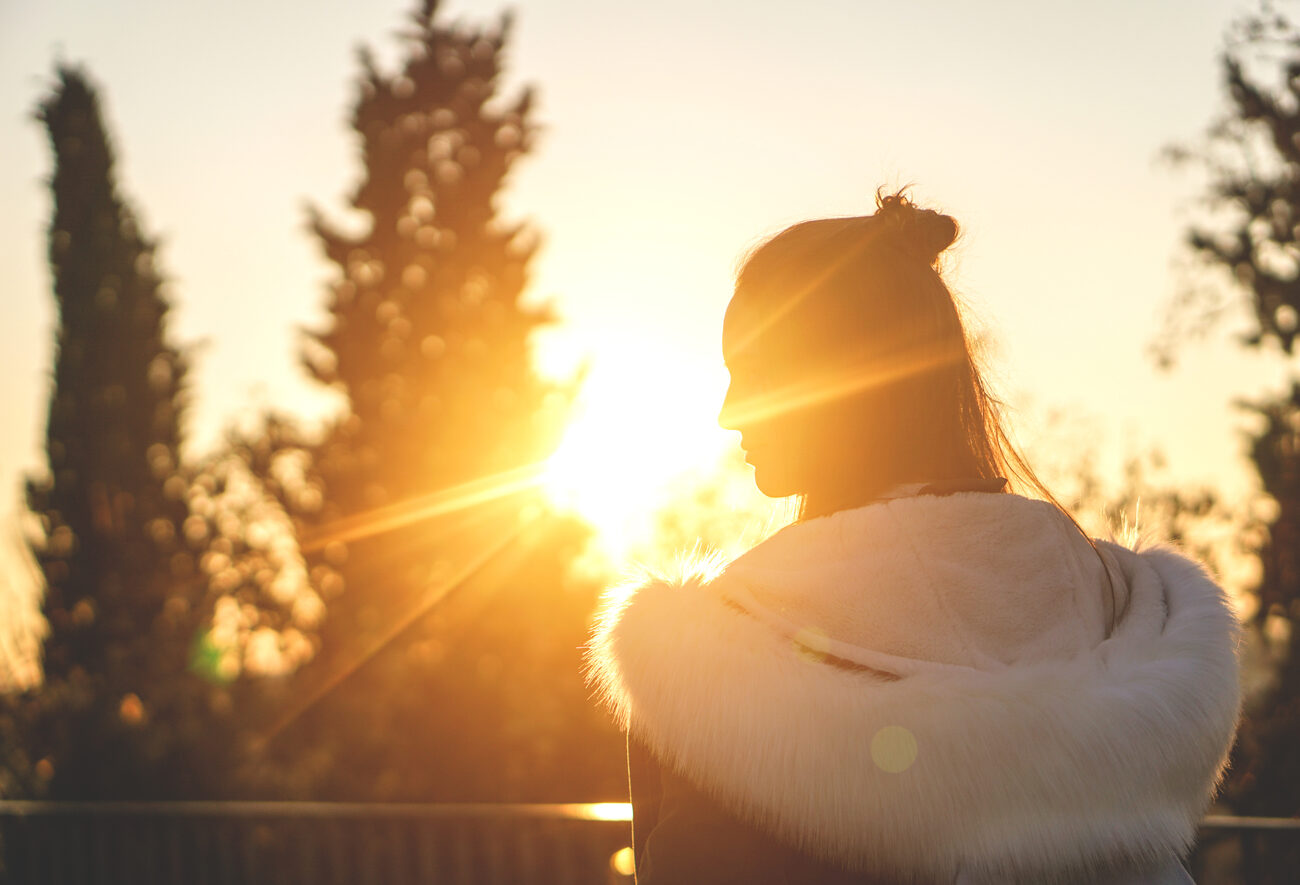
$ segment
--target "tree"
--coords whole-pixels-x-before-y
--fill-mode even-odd
[[[53,796],[77,798],[146,795],[164,788],[152,777],[176,749],[169,732],[143,726],[176,701],[163,687],[175,684],[166,675],[185,671],[188,637],[182,631],[158,629],[173,619],[184,619],[190,600],[174,594],[177,579],[194,565],[181,541],[186,485],[177,472],[186,358],[165,339],[168,304],[154,260],[155,248],[116,189],[111,150],[94,89],[79,70],[62,67],[57,88],[38,108],[55,156],[49,251],[58,314],[57,349],[46,436],[49,476],[28,482],[28,501],[44,532],[33,545],[46,585],[42,609],[50,628],[43,655],[45,680],[35,741],[41,760],[36,766]]]
[[[436,22],[437,0],[424,0],[403,36],[407,51],[399,73],[383,73],[363,50],[360,92],[351,115],[365,171],[351,204],[369,220],[362,234],[346,232],[312,211],[312,225],[336,274],[328,302],[329,322],[305,341],[304,362],[314,378],[345,393],[349,410],[309,451],[324,498],[318,513],[299,516],[300,527],[315,568],[336,570],[342,580],[330,582],[320,654],[301,682],[302,702],[274,732],[289,757],[319,760],[315,794],[355,798],[538,798],[598,771],[607,783],[617,764],[588,765],[592,741],[614,746],[581,685],[579,652],[595,593],[566,579],[566,564],[583,538],[576,524],[550,515],[534,486],[536,467],[552,449],[569,394],[535,375],[528,356],[531,333],[552,320],[550,310],[522,301],[537,238],[525,226],[501,221],[497,204],[507,174],[534,142],[530,90],[508,100],[497,94],[510,18],[489,29]]]
[[[1277,504],[1265,540],[1259,550],[1262,572],[1254,625],[1281,646],[1275,680],[1259,704],[1249,709],[1234,754],[1228,798],[1242,813],[1264,816],[1300,817],[1300,760],[1295,751],[1300,742],[1300,612],[1300,383],[1294,382],[1290,392],[1247,405],[1263,419],[1263,428],[1251,439],[1251,455],[1265,492]],[[1265,845],[1262,854],[1247,856],[1246,879],[1253,882],[1287,882],[1300,862],[1300,846],[1279,840]]]
[[[1249,314],[1254,326],[1241,341],[1247,347],[1278,346],[1286,357],[1292,355],[1300,325],[1300,194],[1300,34],[1290,20],[1265,1],[1260,12],[1234,23],[1221,65],[1230,109],[1211,129],[1204,150],[1173,149],[1174,160],[1201,160],[1210,174],[1208,202],[1216,217],[1190,228],[1188,246],[1207,266],[1227,273],[1233,284],[1227,290],[1245,298],[1237,302]],[[1224,286],[1189,287],[1176,306],[1196,326],[1218,317],[1223,309]]]
[[[49,627],[43,650],[44,682],[6,704],[7,721],[24,732],[24,762],[41,792],[55,798],[212,797],[230,793],[241,765],[240,735],[271,689],[237,676],[280,676],[310,658],[320,603],[294,539],[292,525],[275,495],[309,499],[312,491],[284,458],[256,459],[257,446],[232,444],[195,466],[179,462],[186,356],[167,341],[168,300],[155,263],[155,247],[115,187],[112,153],[95,90],[80,70],[60,68],[59,86],[38,108],[55,154],[49,253],[59,320],[52,396],[47,427],[48,476],[28,483],[28,501],[42,531],[32,545],[46,587],[41,608]]]
[[[1300,317],[1300,32],[1293,20],[1266,1],[1259,10],[1235,23],[1221,64],[1230,108],[1200,151],[1180,153],[1200,160],[1209,173],[1209,217],[1189,230],[1188,242],[1193,253],[1226,284],[1191,289],[1176,308],[1198,326],[1221,315],[1223,292],[1252,325],[1241,341],[1247,347],[1275,351],[1286,365],[1292,365]],[[1226,799],[1241,813],[1274,816],[1300,816],[1300,772],[1294,749],[1300,741],[1300,629],[1300,569],[1296,560],[1300,531],[1300,386],[1246,404],[1263,419],[1263,428],[1251,436],[1251,455],[1264,491],[1276,504],[1261,551],[1262,576],[1253,626],[1282,639],[1282,663],[1274,687],[1257,709],[1249,709],[1235,753]],[[1261,856],[1247,857],[1246,877],[1253,882],[1289,882],[1300,855],[1277,840]]]

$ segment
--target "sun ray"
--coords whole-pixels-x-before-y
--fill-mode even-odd
[[[429,494],[409,499],[381,508],[369,510],[324,526],[303,539],[301,547],[304,553],[319,550],[334,542],[347,542],[391,531],[413,523],[449,515],[539,487],[547,467],[544,462],[481,478]]]
[[[515,544],[535,520],[525,515],[512,526],[503,531],[481,550],[450,575],[428,587],[417,602],[376,636],[362,649],[291,706],[259,739],[258,743],[263,747],[314,706],[437,605],[442,602],[456,589],[477,575]]]
[[[748,398],[728,407],[729,421],[739,425],[764,421],[788,412],[800,410],[859,393],[957,362],[964,357],[964,351],[959,345],[941,349],[928,348],[909,357],[892,357],[886,362],[863,366],[858,371],[841,373],[837,376],[787,385]]]
[[[332,543],[354,541],[396,530],[418,522],[468,514],[491,503],[538,490],[547,469],[544,462],[499,473],[350,517],[325,526],[303,540],[301,548],[304,553],[319,550]],[[523,504],[513,525],[505,524],[483,548],[448,576],[430,585],[415,603],[293,705],[259,738],[263,746],[314,706],[454,591],[508,551],[542,512],[539,496],[537,501]]]

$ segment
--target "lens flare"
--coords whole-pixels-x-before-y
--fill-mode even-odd
[[[647,540],[653,533],[655,518],[691,476],[710,470],[733,437],[717,426],[715,418],[720,396],[711,395],[696,379],[652,377],[635,367],[609,371],[601,378],[593,377],[554,456],[547,463],[540,484],[551,503],[582,518],[596,529],[600,546],[615,559],[623,557],[638,542]]]

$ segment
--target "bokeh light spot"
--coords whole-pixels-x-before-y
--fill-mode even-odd
[[[887,772],[899,773],[910,767],[915,761],[917,754],[917,744],[914,734],[904,727],[891,725],[879,729],[871,740],[870,751],[873,760],[878,767]]]
[[[134,726],[140,724],[144,718],[144,706],[139,697],[133,693],[127,693],[119,704],[119,716],[124,723]]]
[[[628,847],[623,847],[615,852],[611,857],[610,866],[613,872],[620,876],[629,877],[633,876],[635,872],[633,852],[632,848]]]

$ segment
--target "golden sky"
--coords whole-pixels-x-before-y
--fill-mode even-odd
[[[994,377],[1030,445],[1044,414],[1058,410],[1081,423],[1077,445],[1113,469],[1124,456],[1158,445],[1176,476],[1238,492],[1249,487],[1229,400],[1282,383],[1277,362],[1240,355],[1223,334],[1183,348],[1179,369],[1162,375],[1145,352],[1176,284],[1179,241],[1199,180],[1159,163],[1163,146],[1195,139],[1221,106],[1216,59],[1227,22],[1250,4],[1220,0],[1098,0],[1085,4],[1026,2],[829,2],[522,0],[509,55],[510,84],[535,83],[543,137],[513,178],[504,204],[510,216],[532,218],[546,238],[534,266],[534,297],[554,300],[567,323],[539,341],[539,361],[552,372],[591,360],[585,419],[590,445],[617,447],[634,438],[682,467],[735,441],[712,424],[726,383],[717,344],[735,262],[761,238],[806,217],[867,212],[876,186],[915,183],[915,197],[952,213],[964,226],[950,278],[992,340]],[[100,85],[119,158],[119,182],[151,232],[161,236],[160,265],[172,276],[174,342],[198,343],[190,427],[193,452],[210,447],[226,425],[268,404],[318,419],[333,406],[297,369],[295,329],[321,321],[328,270],[303,224],[308,200],[337,215],[358,171],[346,118],[360,42],[390,61],[409,0],[233,0],[229,2],[0,0],[0,240],[7,244],[0,270],[0,478],[0,532],[14,532],[22,473],[39,469],[54,316],[43,252],[50,162],[43,132],[28,114],[48,88],[55,58],[84,63]],[[447,0],[443,15],[485,22],[503,7],[493,0]]]

